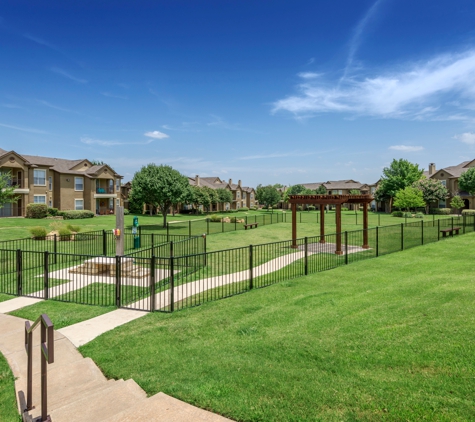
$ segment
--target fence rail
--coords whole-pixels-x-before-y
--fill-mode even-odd
[[[157,243],[124,256],[113,256],[78,253],[0,249],[0,292],[16,295],[93,305],[122,307],[147,311],[170,312],[267,286],[279,282],[430,243],[444,240],[444,236],[461,235],[475,231],[475,216],[465,216],[429,221],[419,221],[367,229],[369,248],[363,247],[363,230],[347,231],[341,234],[343,255],[335,254],[337,234],[301,238],[297,240],[297,247],[293,249],[291,240],[209,252],[206,251],[206,237],[193,237],[166,243],[167,236],[153,238]]]

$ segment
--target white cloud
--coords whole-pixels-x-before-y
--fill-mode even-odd
[[[475,145],[475,133],[467,132],[459,135],[455,135],[453,138],[458,140],[469,145]]]
[[[159,131],[150,131],[143,134],[146,136],[155,139],[164,139],[169,137],[168,135]]]
[[[309,72],[302,72],[298,74],[298,76],[304,79],[314,79],[319,77],[320,75],[321,77],[321,73]]]
[[[422,151],[424,148],[421,146],[417,146],[397,145],[393,145],[395,146],[390,146],[389,149],[398,151],[407,152],[413,152]]]
[[[50,69],[51,71],[60,75],[66,78],[82,84],[86,84],[88,81],[84,79],[78,78],[59,68],[54,67]]]
[[[44,131],[40,130],[22,127],[21,127],[10,125],[0,123],[0,126],[3,127],[20,131],[32,133],[41,134],[49,134],[49,132]]]
[[[273,112],[282,110],[294,113],[297,117],[313,115],[318,113],[339,112],[388,118],[419,119],[440,119],[444,116],[458,116],[457,108],[468,109],[475,104],[475,50],[470,50],[460,54],[450,54],[438,56],[424,63],[406,64],[395,69],[390,69],[371,76],[370,75],[346,79],[339,82],[327,82],[322,76],[316,80],[305,79],[298,87],[300,93],[274,102]],[[449,106],[445,95],[450,95],[452,100]]]

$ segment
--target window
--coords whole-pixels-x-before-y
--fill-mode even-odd
[[[83,191],[84,189],[84,182],[82,177],[75,177],[75,191]]]
[[[246,198],[246,193],[243,193],[243,200],[247,199]]]
[[[34,195],[34,203],[46,204],[46,195]]]
[[[52,178],[50,175],[48,178],[48,188],[51,192],[52,190],[52,185],[53,183]]]
[[[342,190],[333,190],[332,193],[334,195],[340,195],[342,194]]]
[[[250,195],[250,199],[253,200],[254,199],[254,195],[251,193]]]
[[[446,206],[446,201],[444,200],[439,200],[439,208],[445,208]]]
[[[114,202],[113,198],[110,198],[109,201],[109,206],[110,210],[113,210],[114,206]]]
[[[49,200],[48,203],[48,207],[51,208],[52,208],[52,200]]]
[[[446,186],[446,182],[448,181],[444,180],[440,180],[440,181],[445,188]]]
[[[120,206],[120,199],[116,199],[116,205],[117,207]]]
[[[116,179],[116,191],[119,191],[120,189],[120,179]]]
[[[236,193],[236,197],[239,198],[240,198],[240,193],[238,190]]]
[[[236,205],[237,209],[241,208],[240,207],[240,203],[238,201]]]
[[[84,208],[84,204],[83,199],[75,199],[75,210],[83,210]]]
[[[46,170],[42,170],[36,169],[34,171],[34,185],[46,186]]]

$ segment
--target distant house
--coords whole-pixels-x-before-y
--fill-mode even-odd
[[[242,186],[240,179],[236,185],[231,179],[227,182],[217,177],[201,177],[197,175],[193,178],[189,177],[189,181],[190,185],[203,187],[206,186],[212,189],[224,189],[228,190],[233,194],[233,198],[230,203],[220,204],[216,204],[212,206],[211,211],[237,210],[243,207],[253,207],[257,205],[257,202],[255,198],[255,188]],[[185,208],[191,206],[184,206]]]
[[[459,176],[470,168],[475,166],[475,160],[465,161],[457,165],[443,168],[437,171],[435,163],[430,163],[428,169],[424,174],[426,177],[438,180],[447,188],[449,195],[446,200],[442,200],[437,204],[433,205],[440,208],[450,208],[450,202],[454,196],[459,195],[463,200],[465,204],[465,209],[475,209],[475,199],[468,192],[460,191],[458,182]]]
[[[10,174],[10,184],[15,187],[14,192],[20,197],[15,204],[6,204],[0,210],[0,216],[24,216],[26,212],[26,205],[30,203],[41,203],[60,210],[90,210],[98,214],[114,214],[117,206],[123,203],[120,192],[122,175],[117,174],[108,164],[95,165],[86,159],[71,160],[27,155],[20,154],[14,151],[6,151],[0,148],[0,172]]]

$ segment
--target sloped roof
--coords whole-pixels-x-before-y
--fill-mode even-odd
[[[429,177],[433,177],[436,174],[443,172],[447,173],[450,176],[456,178],[461,177],[459,176],[467,170],[467,169],[466,165],[470,164],[473,160],[468,160],[470,161],[465,161],[457,165],[443,168],[437,171]],[[425,171],[424,174],[426,173]]]

